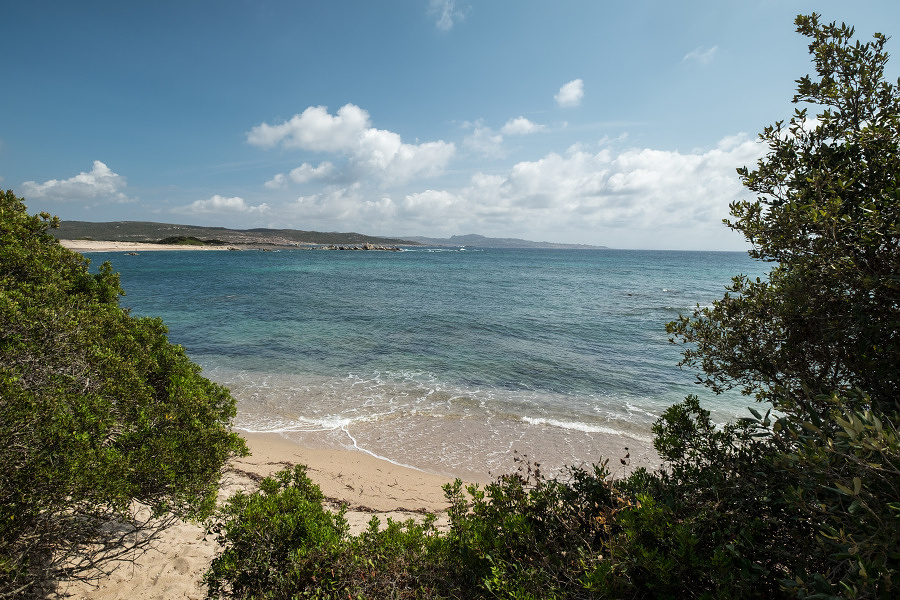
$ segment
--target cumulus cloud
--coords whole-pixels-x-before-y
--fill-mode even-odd
[[[290,176],[291,180],[297,183],[304,183],[310,181],[324,178],[331,174],[334,170],[334,165],[330,162],[325,161],[314,167],[308,163],[304,163],[290,172]]]
[[[126,179],[112,171],[105,163],[95,160],[90,172],[82,172],[70,178],[63,180],[52,179],[40,184],[34,181],[27,181],[22,184],[23,191],[26,197],[61,202],[75,201],[80,202],[85,202],[95,205],[105,203],[122,203],[134,201],[122,191],[126,186]]]
[[[683,57],[682,62],[693,61],[699,62],[700,64],[705,65],[711,62],[718,49],[718,45],[707,49],[699,47],[690,52]]]
[[[475,179],[462,193],[464,197],[485,199],[496,198],[493,209],[503,208],[510,218],[540,218],[576,228],[607,227],[649,228],[663,221],[671,226],[692,226],[699,222],[717,224],[727,213],[728,204],[740,195],[742,187],[734,172],[735,165],[752,164],[761,153],[761,148],[754,140],[737,137],[724,139],[714,148],[704,152],[688,153],[647,149],[631,149],[615,153],[607,147],[595,153],[576,148],[563,155],[552,153],[539,160],[517,163],[502,181],[496,178]]]
[[[546,127],[535,123],[524,117],[520,116],[509,121],[505,124],[501,130],[502,133],[508,135],[525,135],[541,131]]]
[[[584,95],[584,84],[582,79],[576,79],[563,85],[554,97],[555,100],[560,107],[572,107],[579,106]]]
[[[264,186],[270,189],[281,189],[287,186],[287,179],[285,173],[278,173],[270,180],[265,182]]]
[[[215,195],[207,200],[198,200],[188,205],[181,207],[173,208],[171,212],[190,215],[216,215],[242,213],[262,213],[268,211],[270,207],[264,203],[253,206],[249,205],[243,198],[237,197],[224,197],[219,195]]]
[[[577,145],[562,153],[550,153],[537,160],[518,162],[504,173],[475,173],[466,184],[455,188],[432,188],[395,194],[374,194],[362,185],[330,186],[315,194],[303,196],[283,208],[285,220],[343,230],[362,230],[389,235],[419,234],[445,236],[476,231],[487,235],[544,239],[554,231],[556,240],[591,239],[616,247],[721,248],[723,241],[734,247],[739,243],[721,223],[731,202],[745,195],[734,167],[754,164],[765,148],[749,136],[740,135],[722,139],[715,147],[692,153],[644,148],[615,149],[615,143],[591,149]]]
[[[322,161],[318,166],[314,166],[308,163],[304,163],[294,169],[287,175],[283,173],[276,174],[273,178],[265,183],[265,187],[272,189],[282,189],[287,187],[288,179],[296,183],[306,183],[312,181],[325,179],[334,172],[334,167],[333,163],[326,161]]]
[[[250,144],[269,149],[280,144],[285,148],[295,148],[320,152],[349,152],[354,148],[363,132],[369,128],[369,116],[366,111],[352,104],[346,104],[334,115],[329,114],[327,108],[323,106],[309,107],[301,113],[282,123],[274,125],[263,123],[251,129],[247,136],[247,140]]]
[[[484,124],[482,120],[472,123],[467,122],[462,125],[465,129],[471,129],[471,133],[464,138],[464,146],[470,150],[485,157],[502,158],[505,154],[503,147],[503,136]]]
[[[413,144],[403,143],[399,134],[371,127],[368,112],[352,104],[346,104],[332,116],[324,106],[310,107],[287,121],[273,125],[263,123],[251,129],[247,136],[248,143],[265,148],[280,146],[286,149],[294,149],[347,156],[357,177],[375,176],[385,186],[402,184],[416,177],[427,177],[441,173],[455,153],[455,145],[442,141]],[[275,177],[269,187],[285,183]],[[301,165],[299,176],[306,174]],[[332,171],[333,165],[327,169],[329,175]]]
[[[464,20],[464,12],[457,7],[455,0],[430,0],[429,13],[438,16],[436,23],[436,27],[443,31],[448,31],[453,28],[456,22]]]

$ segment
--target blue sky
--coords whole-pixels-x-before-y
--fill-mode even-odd
[[[632,248],[744,250],[743,239],[721,224],[731,201],[746,197],[734,168],[753,164],[764,150],[755,139],[764,126],[791,116],[794,80],[812,71],[806,39],[794,32],[794,16],[811,12],[856,26],[858,38],[869,40],[873,32],[900,35],[900,1],[699,1],[453,0],[263,1],[49,2],[34,0],[0,7],[5,39],[0,57],[0,185],[25,197],[30,212],[46,211],[74,221],[141,220],[234,227],[283,227],[392,236],[468,234]],[[889,77],[897,77],[896,60],[888,65]],[[897,55],[897,40],[889,41],[888,50]]]

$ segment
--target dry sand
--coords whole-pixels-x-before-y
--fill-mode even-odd
[[[117,251],[128,252],[157,251],[218,251],[227,250],[231,248],[239,249],[235,246],[230,245],[216,246],[203,246],[147,243],[137,242],[109,241],[77,240],[59,240],[60,244],[69,249],[78,252],[113,252]]]
[[[310,478],[320,486],[325,496],[336,503],[342,501],[350,505],[346,516],[353,534],[364,530],[374,514],[384,523],[388,517],[398,520],[422,517],[424,512],[442,513],[447,508],[441,486],[448,482],[447,478],[396,465],[360,452],[345,450],[308,449],[286,440],[276,434],[243,434],[253,455],[233,461],[223,481],[222,497],[226,497],[239,490],[254,490],[258,479],[299,463],[307,465]],[[142,555],[135,564],[124,563],[108,578],[96,583],[96,587],[84,584],[62,585],[58,597],[74,599],[111,600],[202,599],[206,592],[200,581],[215,554],[216,546],[211,536],[206,539],[200,525],[183,523],[166,531],[155,548]]]

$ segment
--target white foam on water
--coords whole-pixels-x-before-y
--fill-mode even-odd
[[[378,459],[383,460],[398,466],[421,471],[423,470],[411,465],[396,461],[388,457],[377,454],[366,448],[359,446],[355,438],[345,426],[341,428],[351,441],[354,449],[369,455]]]
[[[252,423],[246,423],[239,413],[236,427],[249,433],[303,433],[322,432],[343,430],[355,423],[378,420],[378,415],[372,415],[363,417],[351,418],[339,416],[328,416],[320,418],[311,418],[299,417],[291,419],[264,417],[257,416],[252,419]]]
[[[629,414],[638,414],[642,415],[647,416],[655,420],[659,419],[660,415],[654,413],[643,409],[633,404],[627,400],[625,400],[624,405]]]
[[[533,425],[547,425],[563,429],[572,430],[588,433],[603,433],[613,435],[627,435],[625,432],[607,427],[585,424],[587,423],[561,421],[556,419],[523,417],[523,421]]]

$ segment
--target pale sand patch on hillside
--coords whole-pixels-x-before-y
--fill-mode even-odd
[[[207,246],[145,243],[141,242],[107,241],[81,240],[59,240],[60,244],[69,249],[78,252],[113,252],[117,251],[128,252],[157,251],[221,251],[233,248],[237,250],[237,246],[225,245]]]

